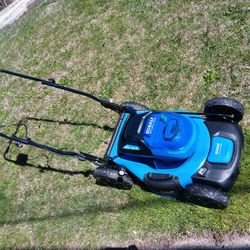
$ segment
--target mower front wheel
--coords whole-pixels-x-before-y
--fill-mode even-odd
[[[108,186],[115,187],[115,188],[128,190],[132,188],[133,182],[132,180],[126,172],[125,170],[121,169],[119,170],[106,167],[99,167],[94,171],[93,176],[94,176],[96,180],[96,184],[104,186]]]
[[[220,209],[224,209],[227,207],[228,203],[228,198],[225,192],[219,190],[219,189],[204,185],[197,184],[193,184],[186,187],[184,191],[184,200],[191,203],[206,207]]]

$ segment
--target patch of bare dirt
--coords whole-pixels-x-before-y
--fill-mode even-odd
[[[246,233],[231,232],[222,236],[213,232],[205,231],[197,236],[197,234],[189,233],[178,238],[174,238],[168,235],[161,235],[149,237],[146,239],[141,238],[138,232],[135,235],[134,241],[128,241],[122,246],[111,246],[114,247],[129,247],[127,248],[134,246],[130,249],[143,249],[147,250],[150,249],[160,250],[167,249],[171,250],[186,249],[190,250],[195,249],[250,249],[250,235]]]
[[[48,5],[45,12],[45,15],[51,15],[55,13],[61,9],[60,1],[56,1],[58,2],[54,2]]]

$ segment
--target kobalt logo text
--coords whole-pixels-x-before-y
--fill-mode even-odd
[[[151,134],[155,123],[156,118],[154,117],[150,117],[149,122],[146,129],[146,134],[149,134],[147,135]]]

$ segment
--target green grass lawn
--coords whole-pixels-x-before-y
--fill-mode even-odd
[[[193,111],[202,111],[205,101],[215,96],[227,96],[235,98],[245,105],[245,117],[242,125],[245,136],[245,145],[239,177],[230,195],[230,204],[226,210],[220,211],[182,203],[172,199],[166,199],[144,191],[136,184],[131,191],[123,191],[95,185],[95,180],[87,173],[95,167],[88,163],[56,156],[31,147],[17,148],[12,144],[5,158],[0,156],[0,248],[11,247],[77,247],[94,248],[106,246],[125,246],[132,243],[144,247],[150,244],[159,245],[169,238],[186,234],[199,235],[208,232],[214,232],[220,237],[229,232],[250,233],[250,89],[249,12],[250,4],[245,1],[169,1],[140,1],[136,0],[122,1],[96,1],[44,1],[36,5],[13,25],[0,30],[0,67],[45,78],[54,77],[62,84],[93,93],[98,96],[111,98],[117,102],[131,100],[143,103],[153,109],[185,109]],[[15,130],[15,126],[10,126],[22,120],[27,124],[29,137],[39,142],[69,150],[92,152],[102,156],[106,148],[112,134],[106,127],[114,127],[118,118],[116,114],[109,112],[86,98],[46,87],[40,86],[33,82],[0,75],[0,117],[1,131],[12,134]],[[22,166],[15,164],[16,157],[20,153],[29,154],[28,165]],[[8,141],[0,139],[1,146],[0,153],[3,156],[8,146]],[[19,130],[19,135],[23,135],[23,130]]]

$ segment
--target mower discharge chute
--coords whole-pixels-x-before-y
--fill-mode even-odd
[[[204,108],[204,112],[197,113],[184,111],[166,111],[152,110],[141,104],[133,102],[128,102],[121,104],[117,104],[105,99],[98,98],[88,93],[57,84],[53,79],[46,80],[6,70],[0,68],[0,73],[3,73],[39,82],[45,85],[88,97],[105,107],[120,114],[114,133],[103,158],[86,153],[66,151],[61,150],[35,142],[29,138],[20,138],[15,135],[7,135],[0,132],[0,136],[9,140],[22,144],[31,145],[59,155],[76,157],[80,160],[87,160],[99,166],[92,172],[98,184],[111,186],[123,189],[130,189],[133,184],[133,179],[137,179],[145,185],[147,189],[157,194],[169,197],[176,197],[185,201],[213,208],[225,208],[228,204],[227,192],[230,191],[239,173],[239,166],[241,153],[244,141],[242,132],[239,122],[244,116],[244,108],[242,104],[233,99],[225,97],[217,97],[207,101]]]

